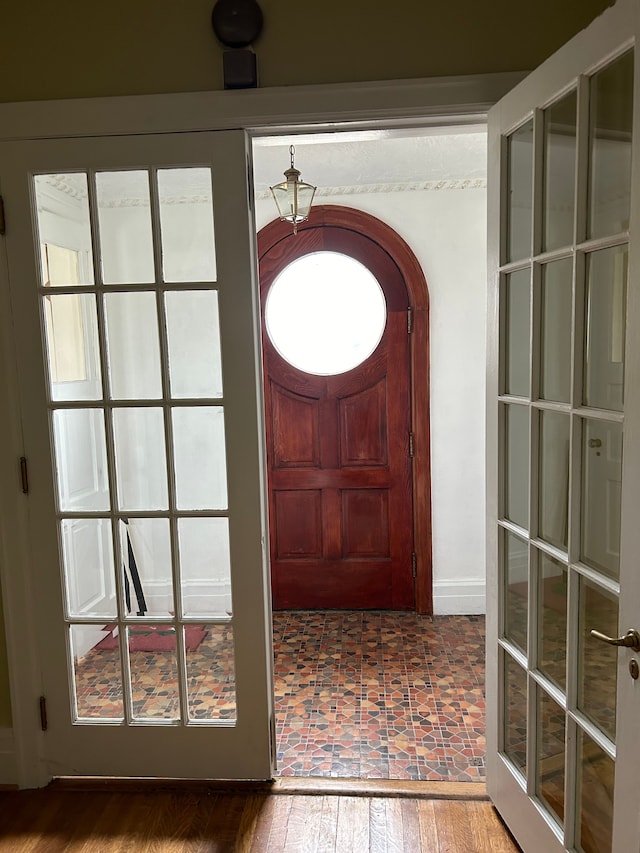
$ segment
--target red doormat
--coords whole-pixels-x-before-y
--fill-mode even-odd
[[[174,630],[165,625],[136,625],[129,628],[129,651],[174,651],[176,647],[176,635]],[[185,630],[185,647],[187,651],[193,651],[197,649],[207,634],[207,630],[200,625],[186,625]],[[103,630],[110,632],[94,648],[98,650],[112,650],[118,648],[118,635],[113,633],[117,625],[111,624],[105,626]]]

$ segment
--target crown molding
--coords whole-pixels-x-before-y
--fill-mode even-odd
[[[485,178],[480,179],[452,179],[418,182],[404,182],[382,183],[342,186],[318,187],[316,191],[315,197],[330,197],[341,195],[385,194],[405,192],[477,189],[486,189],[487,183]],[[271,198],[270,190],[262,190],[255,193],[255,197],[259,200]]]

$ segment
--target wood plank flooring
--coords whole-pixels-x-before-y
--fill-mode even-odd
[[[490,853],[515,853],[518,849],[488,800],[428,799],[404,794],[385,796],[360,794],[268,792],[260,789],[246,791],[194,790],[65,790],[54,785],[41,791],[0,791],[0,853],[115,853],[121,851],[160,853],[252,853],[265,850],[280,853],[411,853]]]

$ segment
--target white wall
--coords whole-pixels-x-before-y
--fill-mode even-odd
[[[340,204],[360,209],[385,221],[404,238],[421,262],[430,292],[431,427],[434,606],[436,613],[484,613],[485,602],[485,372],[486,206],[486,189],[468,188],[318,196],[315,203]],[[258,230],[274,218],[275,206],[270,198],[258,198],[256,205],[256,222]]]

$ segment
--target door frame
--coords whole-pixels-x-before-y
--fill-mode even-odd
[[[411,319],[409,328],[411,421],[410,430],[414,437],[412,445],[412,486],[413,549],[416,556],[415,571],[415,607],[418,614],[432,615],[433,609],[430,425],[429,316],[429,297],[428,284],[418,259],[401,235],[382,220],[366,212],[346,206],[326,204],[312,208],[310,219],[298,226],[298,231],[328,226],[350,230],[365,235],[383,249],[397,265],[406,286]],[[277,219],[264,226],[257,235],[258,247],[257,255],[258,261],[280,241],[291,236],[291,226]]]
[[[289,87],[228,92],[183,93],[0,104],[0,141],[127,135],[243,128],[254,134],[333,131],[340,128],[365,129],[486,123],[487,110],[526,76],[521,71],[480,75],[371,83]],[[21,426],[20,389],[16,371],[4,241],[0,240],[0,393],[3,399],[17,401],[0,421],[0,579],[2,586],[9,678],[14,752],[8,760],[13,781],[23,788],[47,784],[41,769],[42,735],[37,697],[41,694],[38,657],[34,634],[28,536],[28,497],[22,494],[19,461],[24,452]],[[252,174],[250,161],[246,167],[250,181]]]

